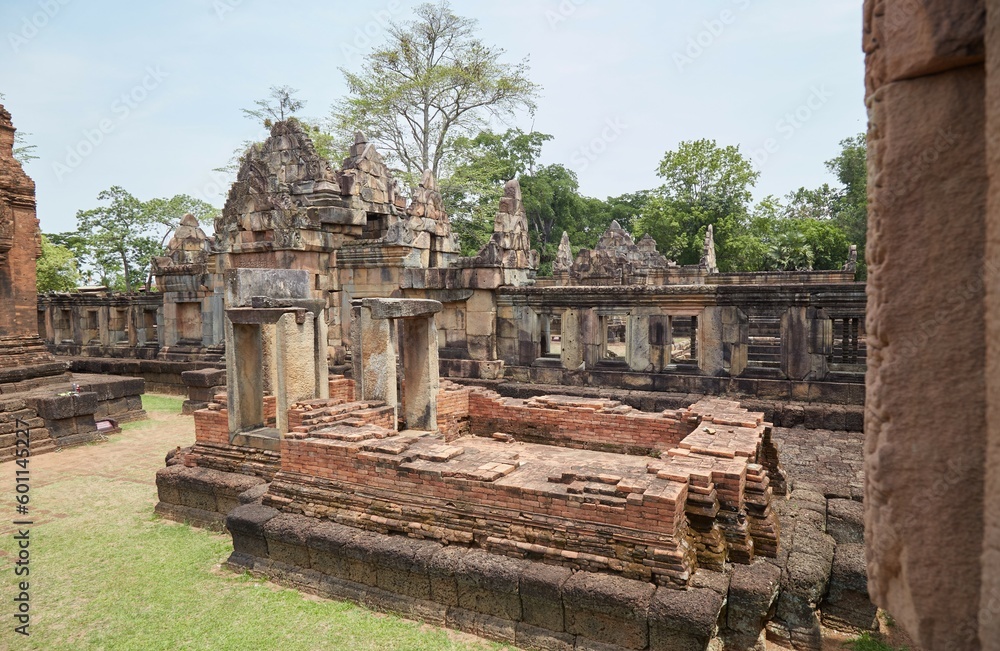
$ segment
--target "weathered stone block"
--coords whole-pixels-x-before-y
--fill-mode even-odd
[[[838,545],[850,543],[864,543],[864,504],[853,500],[839,499],[830,499],[827,504],[827,532],[834,538]]]
[[[647,623],[647,611],[656,588],[652,584],[610,575],[598,574],[580,571],[569,578],[563,586],[566,632],[608,644],[616,644],[632,649],[644,649],[649,642],[649,629]]]
[[[731,648],[735,651],[746,651],[755,650],[766,622],[772,612],[772,608],[777,598],[780,585],[781,571],[776,565],[766,561],[758,561],[751,565],[734,565],[728,598],[725,636],[727,648]]]
[[[269,557],[268,547],[263,528],[266,523],[280,514],[276,509],[254,504],[237,507],[226,516],[226,526],[233,537],[234,552],[258,558],[265,559]]]
[[[515,626],[515,645],[521,648],[530,649],[538,649],[542,651],[575,651],[575,637],[565,633],[555,632],[551,630],[534,626],[521,622]]]
[[[572,571],[564,567],[539,563],[530,563],[520,576],[520,592],[522,607],[522,619],[527,624],[552,631],[560,632],[565,630],[562,598],[561,594],[563,585],[572,575]]]
[[[864,28],[863,47],[867,56],[866,85],[869,94],[891,82],[932,74],[982,61],[986,52],[983,39],[986,22],[985,3],[981,0],[926,0],[922,1],[866,0],[864,4]]]
[[[649,647],[651,651],[704,651],[717,632],[720,615],[726,598],[713,590],[705,589],[680,590],[662,587],[656,590],[649,607]]]
[[[462,559],[461,565],[456,577],[458,589],[458,605],[463,608],[512,621],[519,621],[521,617],[521,602],[518,590],[520,577],[527,562],[478,550],[470,550]]]
[[[843,543],[836,546],[830,581],[829,591],[822,606],[822,620],[827,626],[849,630],[871,630],[877,627],[875,619],[877,608],[870,600],[868,594],[864,543]]]

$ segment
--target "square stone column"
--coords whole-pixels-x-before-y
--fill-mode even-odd
[[[405,352],[403,359],[403,371],[406,385],[402,415],[408,429],[415,429],[433,431],[437,431],[436,411],[439,382],[437,332],[433,317],[428,318],[410,318],[402,321]]]
[[[626,357],[629,368],[637,372],[650,372],[653,367],[651,359],[651,348],[649,336],[650,318],[648,311],[635,311],[626,318]]]
[[[579,310],[573,309],[566,309],[561,318],[561,330],[560,353],[562,365],[565,369],[575,370],[579,368],[584,360],[581,330],[581,315]]]

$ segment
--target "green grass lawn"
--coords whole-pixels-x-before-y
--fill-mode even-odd
[[[151,476],[162,463],[164,430],[189,426],[190,420],[178,416],[181,399],[148,396],[143,400],[153,419],[128,425],[124,434],[112,436],[110,441],[33,459],[39,479],[30,492],[36,523],[31,529],[31,636],[26,637],[13,633],[12,601],[20,578],[13,575],[15,544],[9,522],[15,506],[3,483],[0,532],[0,650],[88,650],[141,651],[190,649],[221,650],[387,650],[501,649],[505,647],[400,618],[376,614],[355,605],[314,598],[219,567],[231,550],[230,538],[159,519],[152,513],[156,495]],[[12,476],[16,467],[9,463],[0,466],[1,474]],[[120,453],[124,462],[118,467],[113,460]],[[135,462],[138,454],[149,461]]]

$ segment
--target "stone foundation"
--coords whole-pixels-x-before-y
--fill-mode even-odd
[[[142,404],[143,380],[136,378],[76,374],[71,379],[79,388],[79,392],[74,392],[69,382],[49,382],[31,389],[0,395],[0,462],[12,459],[15,453],[14,430],[14,419],[19,418],[27,422],[31,430],[31,454],[36,455],[65,447],[94,441],[100,437],[96,425],[98,420],[112,419],[120,424],[146,418]]]

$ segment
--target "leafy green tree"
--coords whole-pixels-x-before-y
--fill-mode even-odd
[[[101,270],[102,280],[110,287],[131,293],[136,285],[141,284],[144,273],[143,267],[152,245],[157,243],[146,234],[148,225],[147,214],[143,209],[143,203],[118,185],[98,193],[98,200],[108,202],[108,205],[88,210],[82,210],[77,212],[78,233],[86,239],[92,248],[89,261]]]
[[[840,269],[847,259],[849,251],[849,244],[848,237],[840,226],[830,220],[814,219],[791,220],[791,229],[799,232],[813,253],[813,269],[834,270]]]
[[[826,183],[815,190],[810,190],[803,187],[787,195],[786,216],[792,219],[831,219],[836,215],[838,208],[838,193]]]
[[[80,278],[76,263],[76,256],[68,247],[53,243],[47,235],[41,234],[41,255],[36,262],[37,291],[42,292],[57,291],[62,292],[74,290],[78,285]]]
[[[474,255],[488,239],[493,228],[493,222],[504,185],[508,181],[534,168],[542,146],[552,136],[536,132],[526,133],[519,129],[509,129],[502,134],[484,130],[472,138],[458,137],[449,161],[450,175],[439,182],[445,207],[451,217],[453,228],[459,237],[464,255]]]
[[[836,175],[842,186],[836,193],[834,221],[840,226],[850,242],[858,246],[858,257],[859,277],[866,277],[865,252],[867,237],[867,143],[865,134],[861,133],[841,141],[841,153],[836,157],[826,162],[827,169]]]
[[[102,284],[114,289],[132,292],[142,284],[149,292],[151,281],[150,270],[152,258],[162,254],[166,239],[177,226],[185,213],[190,212],[206,223],[215,217],[216,210],[207,203],[186,195],[180,195],[167,199],[154,199],[144,203],[119,186],[114,186],[98,194],[98,201],[109,202],[105,206],[77,212],[78,230],[64,236],[66,243],[81,242],[85,245],[82,261],[96,270]]]
[[[815,253],[807,240],[804,233],[795,229],[789,229],[779,232],[770,244],[767,255],[770,269],[781,271],[793,271],[812,270],[815,259]]]
[[[638,235],[649,233],[657,242],[660,252],[681,264],[697,264],[701,257],[703,241],[709,224],[713,225],[719,266],[722,271],[736,270],[737,250],[730,250],[730,243],[747,230],[751,191],[759,176],[751,162],[734,146],[719,147],[714,140],[682,141],[676,150],[666,152],[657,172],[664,181],[663,186],[652,192],[634,226]],[[741,256],[745,245],[740,244]]]
[[[334,105],[332,117],[335,128],[346,142],[355,131],[362,131],[409,174],[415,176],[428,168],[441,177],[443,163],[454,151],[458,137],[470,137],[484,128],[489,118],[507,118],[524,109],[533,110],[539,87],[528,79],[528,60],[513,65],[502,61],[504,50],[487,45],[477,37],[477,21],[456,15],[448,2],[426,3],[416,7],[414,20],[402,24],[392,23],[388,29],[388,42],[368,54],[359,73],[342,69],[350,95]]]

